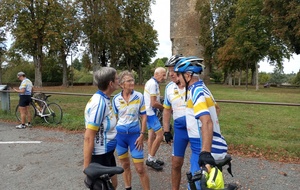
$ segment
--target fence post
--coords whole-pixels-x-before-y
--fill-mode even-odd
[[[3,111],[10,111],[10,95],[9,91],[6,90],[8,90],[8,86],[6,85],[0,85],[0,95],[1,107]]]

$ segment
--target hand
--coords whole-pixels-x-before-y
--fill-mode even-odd
[[[171,133],[172,132],[164,132],[165,141],[169,144],[169,142],[170,144],[173,139],[173,137]]]
[[[210,152],[202,151],[199,156],[199,158],[198,163],[200,167],[202,167],[206,165],[207,164],[212,165],[210,166],[214,166],[216,165],[215,161]]]

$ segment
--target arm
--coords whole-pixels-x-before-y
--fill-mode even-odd
[[[143,148],[143,142],[146,130],[147,115],[145,114],[143,115],[141,115],[141,129],[140,133],[141,132],[139,137],[137,139],[135,143],[136,147],[138,150],[142,150]]]
[[[172,110],[170,109],[166,109],[166,107],[163,111],[163,126],[164,132],[170,132],[170,123]]]
[[[220,109],[219,105],[217,104],[215,104],[215,105],[217,116],[219,116],[221,110]]]
[[[201,151],[211,152],[212,141],[213,137],[213,124],[210,115],[204,115],[200,117],[200,120],[202,124],[201,130],[202,136],[202,149]]]
[[[84,163],[83,167],[85,168],[90,164],[93,150],[94,148],[94,139],[97,131],[92,130],[90,129],[86,129],[84,137],[84,145],[83,149],[84,157]]]
[[[150,99],[150,103],[151,107],[157,108],[158,109],[163,110],[164,108],[162,104],[156,100],[156,96],[151,96]]]
[[[13,88],[13,90],[19,93],[24,93],[25,92],[25,88],[19,89]]]

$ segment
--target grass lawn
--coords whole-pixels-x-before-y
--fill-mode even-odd
[[[259,105],[255,104],[226,103],[221,100],[232,100],[266,102],[291,103],[300,104],[300,89],[278,88],[261,88],[257,91],[250,85],[247,91],[245,86],[237,87],[232,87],[212,84],[208,86],[217,101],[220,100],[219,105],[221,108],[221,113],[219,117],[222,133],[229,145],[229,152],[233,154],[242,154],[246,156],[259,157],[263,157],[272,160],[300,163],[300,106]],[[69,130],[84,130],[84,121],[83,114],[85,106],[91,95],[97,90],[95,86],[74,86],[69,88],[59,87],[44,87],[37,90],[47,92],[79,93],[82,95],[66,95],[52,94],[48,101],[57,103],[63,108],[63,122],[57,126],[48,125],[38,118],[35,119],[35,126],[39,125],[43,126],[61,128]],[[5,113],[0,110],[0,120],[5,121],[16,122],[14,111],[18,101],[18,95],[11,92],[11,113]],[[136,85],[136,90],[142,92],[144,87]],[[161,95],[163,95],[164,85],[161,88]]]

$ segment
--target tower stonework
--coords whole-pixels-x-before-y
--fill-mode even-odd
[[[172,44],[172,55],[178,54],[182,54],[185,56],[195,56],[202,57],[201,52],[202,48],[199,44],[199,39],[198,41],[200,27],[199,20],[199,16],[195,9],[196,4],[197,0],[170,0],[170,36]]]

